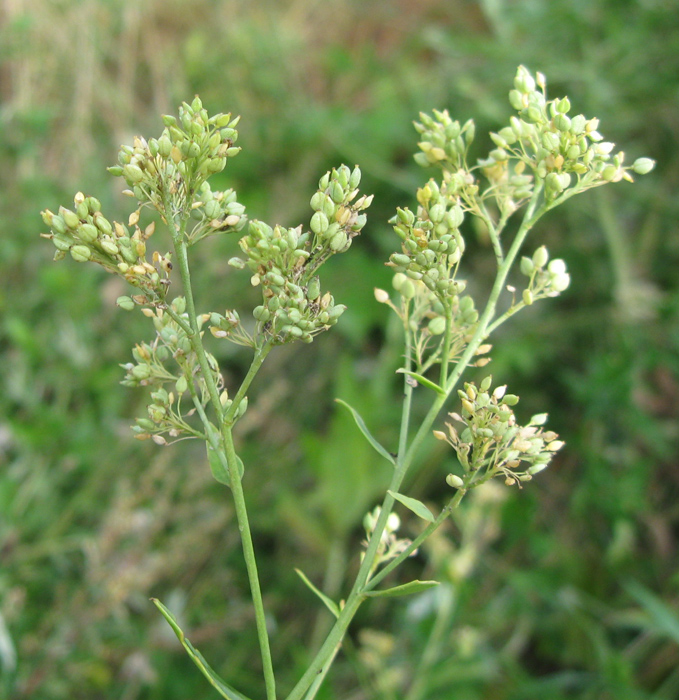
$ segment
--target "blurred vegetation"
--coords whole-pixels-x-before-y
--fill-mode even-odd
[[[306,645],[317,643],[329,619],[292,570],[296,565],[330,595],[341,596],[346,568],[356,567],[363,512],[373,507],[388,477],[346,414],[333,408],[334,395],[350,401],[388,442],[395,425],[398,333],[372,298],[372,287],[390,285],[382,262],[396,245],[386,222],[397,205],[412,204],[415,187],[428,176],[412,163],[417,111],[447,107],[461,121],[473,116],[480,135],[507,119],[506,95],[518,63],[546,74],[551,95],[568,94],[576,111],[601,118],[601,131],[635,157],[650,156],[659,162],[652,176],[575,198],[541,225],[541,241],[567,262],[574,281],[567,295],[524,312],[495,338],[492,372],[523,398],[518,411],[549,410],[550,424],[568,442],[561,458],[526,491],[489,490],[469,503],[411,564],[445,585],[405,602],[366,606],[321,697],[388,700],[673,699],[679,696],[679,252],[679,148],[679,15],[675,0],[404,0],[367,3],[354,0],[194,0],[27,0],[0,3],[0,517],[0,698],[175,700],[213,696],[147,598],[166,600],[215,669],[246,693],[259,695],[257,640],[227,491],[211,480],[201,446],[183,443],[165,451],[133,440],[128,427],[143,405],[138,393],[118,387],[132,344],[150,333],[140,314],[125,314],[114,308],[119,283],[73,263],[53,267],[38,211],[68,201],[78,188],[97,195],[114,216],[123,216],[125,203],[104,168],[133,134],[154,135],[162,130],[159,117],[198,92],[209,110],[241,113],[241,154],[224,174],[254,218],[290,225],[309,220],[308,200],[320,175],[332,165],[361,163],[366,191],[376,194],[365,235],[331,271],[328,285],[349,308],[338,328],[309,347],[277,350],[258,381],[240,436],[249,469],[245,478],[271,622],[276,666],[287,689],[304,669]],[[204,246],[197,291],[206,309],[250,302],[226,264],[236,241],[218,240]],[[436,507],[451,456],[431,444],[409,489]],[[492,259],[481,233],[469,231],[468,278],[482,295]],[[242,373],[247,356],[216,346],[233,379]],[[416,532],[419,524],[405,519],[404,532]]]

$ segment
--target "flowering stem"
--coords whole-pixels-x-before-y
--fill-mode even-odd
[[[262,596],[252,538],[238,463],[238,459],[233,441],[231,421],[251,382],[272,346],[271,342],[265,344],[256,354],[250,369],[229,410],[225,415],[221,405],[218,389],[211,372],[199,330],[192,290],[183,223],[173,233],[176,253],[183,285],[187,311],[192,332],[189,337],[193,348],[197,355],[213,408],[219,419],[225,455],[220,448],[217,452],[221,461],[226,460],[243,550],[253,603],[267,695],[267,700],[276,700],[275,680]],[[208,420],[203,411],[201,418]],[[209,421],[205,428],[209,431]]]

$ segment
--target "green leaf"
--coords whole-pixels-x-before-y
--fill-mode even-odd
[[[250,700],[246,696],[237,691],[222,680],[209,665],[203,656],[191,643],[185,636],[171,612],[157,599],[151,597],[151,600],[165,618],[174,631],[180,642],[185,649],[192,660],[211,684],[220,694],[224,698],[228,700]]]
[[[675,611],[658,597],[642,585],[635,581],[627,581],[624,586],[628,593],[644,608],[650,619],[647,629],[672,640],[676,643],[679,643],[679,617]]]
[[[387,492],[396,500],[405,506],[419,517],[429,522],[434,522],[435,518],[431,512],[424,503],[416,499],[408,497],[390,490]]]
[[[440,395],[445,395],[446,393],[445,389],[444,389],[434,382],[421,375],[403,368],[400,368],[395,372],[405,374],[415,379],[419,383],[433,390]]]
[[[207,455],[211,472],[215,480],[230,487],[230,482],[228,470],[224,465],[220,456],[212,447],[208,442],[206,442],[207,450]]]
[[[228,469],[225,465],[226,457],[215,451],[209,441],[206,441],[208,462],[210,466],[211,472],[216,481],[230,487],[230,478]],[[240,479],[242,479],[244,471],[244,466],[242,460],[236,455],[236,460],[237,471]]]
[[[375,591],[373,590],[364,592],[364,595],[370,597],[394,597],[408,595],[420,592],[439,585],[439,582],[435,581],[425,581],[415,580],[408,583],[387,589]]]
[[[357,425],[362,433],[366,438],[373,448],[393,465],[395,465],[395,459],[370,433],[364,421],[358,412],[346,402],[340,399],[335,399],[335,401],[348,409],[351,413]]]
[[[335,617],[339,619],[340,612],[339,608],[335,602],[319,590],[306,576],[301,570],[295,569],[296,572],[311,591],[315,593],[321,600]]]

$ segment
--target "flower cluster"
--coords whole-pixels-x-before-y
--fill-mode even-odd
[[[413,334],[413,350],[418,372],[424,372],[437,362],[441,361],[441,347],[439,341],[446,328],[446,315],[450,313],[451,329],[449,351],[449,360],[459,357],[472,336],[479,316],[472,297],[468,295],[453,295],[445,300],[448,310],[440,298],[425,285],[423,281],[414,280],[405,274],[399,272],[394,275],[392,285],[402,298],[401,306],[397,306],[391,301],[389,293],[382,289],[375,289],[375,297],[377,301],[388,305],[408,327]]]
[[[366,221],[366,215],[362,212],[370,205],[372,198],[365,195],[354,201],[358,193],[357,187],[360,181],[360,170],[343,166],[321,177],[318,190],[310,202],[315,212],[311,220],[311,232],[304,232],[301,226],[296,228],[271,227],[260,221],[250,221],[248,234],[238,243],[248,259],[232,258],[228,263],[238,268],[248,267],[252,273],[251,284],[262,287],[263,303],[255,308],[253,313],[261,331],[279,344],[298,339],[310,343],[314,336],[335,324],[346,307],[335,303],[331,294],[321,292],[319,279],[315,272],[331,255],[345,251],[350,247],[352,239],[359,234]]]
[[[571,186],[593,186],[623,179],[632,181],[629,169],[643,175],[653,167],[653,161],[646,158],[639,159],[630,167],[623,167],[624,152],[613,153],[615,144],[604,141],[598,130],[599,120],[595,118],[588,119],[582,114],[570,116],[571,104],[567,97],[546,100],[546,79],[538,72],[534,78],[525,67],[520,66],[514,81],[514,87],[509,94],[509,102],[519,115],[510,118],[510,125],[490,135],[497,148],[491,151],[487,160],[480,163],[492,183],[506,179],[509,160],[512,156],[531,169],[535,176],[544,181],[546,200],[553,200]],[[525,190],[514,194],[517,199],[529,196],[528,181]]]
[[[465,216],[456,196],[450,195],[445,184],[439,186],[434,180],[430,180],[426,185],[417,191],[418,207],[416,215],[407,208],[397,210],[397,215],[390,220],[396,233],[402,241],[402,251],[391,255],[388,265],[414,280],[419,280],[442,300],[462,292],[465,287],[464,281],[455,281],[455,271],[466,246],[459,230]]]
[[[235,156],[241,149],[233,145],[239,136],[236,128],[239,118],[232,119],[230,114],[218,114],[210,117],[197,96],[191,104],[183,103],[179,109],[179,119],[169,115],[162,116],[165,128],[158,139],[153,138],[148,141],[136,136],[133,146],[122,146],[118,156],[119,165],[108,168],[112,174],[123,177],[138,201],[151,202],[162,214],[165,204],[164,199],[178,194],[183,197],[185,202],[192,203],[194,194],[208,177],[223,170],[229,157]]]
[[[96,198],[85,196],[81,191],[74,196],[74,211],[61,206],[56,215],[48,209],[42,212],[43,221],[51,228],[50,233],[41,235],[52,240],[57,249],[55,260],[63,259],[68,251],[77,262],[92,261],[102,266],[109,272],[122,275],[130,284],[163,298],[169,283],[169,275],[172,268],[169,253],[164,256],[155,251],[150,264],[146,259],[146,242],[153,233],[156,225],[152,222],[143,231],[138,227],[139,213],[134,211],[127,223],[135,228],[132,234],[126,225],[116,222],[111,223],[101,212],[101,204]]]
[[[465,473],[463,477],[451,473],[447,478],[448,484],[456,488],[470,488],[496,476],[504,476],[507,486],[531,480],[532,476],[546,468],[554,455],[564,444],[554,432],[541,429],[547,418],[546,413],[533,416],[526,426],[518,425],[511,407],[519,402],[517,396],[506,393],[506,386],[501,386],[490,392],[492,379],[489,375],[478,388],[472,383],[465,384],[465,389],[458,391],[462,404],[462,414],[450,413],[451,418],[465,426],[460,432],[450,424],[446,424],[448,432],[434,431],[434,437],[447,442],[454,448]]]
[[[535,300],[540,298],[557,296],[568,288],[570,281],[570,276],[567,272],[565,262],[560,259],[549,260],[549,254],[545,246],[540,246],[531,257],[524,256],[521,260],[520,267],[522,273],[529,278],[528,287],[523,291],[522,298],[524,304],[529,305]]]
[[[148,418],[138,419],[137,424],[133,429],[139,439],[143,439],[166,432],[173,438],[182,432],[195,433],[182,418],[180,408],[182,396],[190,389],[197,392],[198,399],[202,405],[207,405],[209,398],[207,387],[201,375],[199,363],[185,329],[173,316],[188,322],[185,299],[177,296],[168,308],[143,309],[143,313],[152,319],[157,335],[151,344],[143,342],[135,346],[132,351],[134,361],[121,365],[126,372],[122,385],[128,386],[153,386],[152,401],[148,409]],[[206,353],[214,384],[221,390],[223,382],[216,359],[210,354]],[[166,363],[171,358],[175,360],[179,370],[178,374],[169,370]],[[158,436],[153,438],[159,444],[165,444]],[[169,392],[166,385],[171,385]],[[201,316],[200,322],[206,320]]]
[[[407,539],[399,539],[396,534],[401,524],[400,518],[396,513],[392,512],[388,516],[386,524],[382,534],[379,546],[376,555],[374,568],[396,557],[410,545],[411,541]],[[364,516],[363,523],[366,533],[367,539],[370,539],[381,513],[381,506],[376,506],[373,511],[368,513]],[[417,553],[416,549],[411,556]]]
[[[546,100],[546,80],[540,72],[533,76],[525,67],[519,66],[508,101],[519,114],[510,118],[509,125],[490,135],[496,147],[474,167],[468,167],[466,160],[468,150],[474,136],[474,125],[470,120],[462,126],[451,118],[447,111],[434,111],[432,116],[422,113],[415,127],[421,135],[420,152],[414,157],[420,165],[437,165],[443,169],[445,181],[450,195],[458,194],[469,210],[485,215],[479,201],[494,198],[502,218],[508,217],[533,195],[536,180],[543,184],[545,201],[550,203],[567,191],[571,193],[622,179],[632,181],[631,171],[638,174],[647,174],[655,165],[650,158],[639,158],[629,167],[624,166],[624,152],[613,154],[614,144],[606,141],[598,130],[599,120],[579,115],[569,116],[571,105],[567,97]],[[489,182],[489,187],[479,194],[480,187],[473,172],[479,168]]]

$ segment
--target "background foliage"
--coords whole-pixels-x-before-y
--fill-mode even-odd
[[[618,698],[670,700],[679,696],[679,468],[679,254],[677,181],[679,177],[679,17],[674,0],[436,0],[415,2],[180,0],[5,0],[0,7],[0,377],[0,697],[138,699],[208,697],[210,692],[148,600],[152,594],[168,602],[218,671],[249,694],[258,694],[256,641],[228,494],[211,479],[200,447],[186,442],[167,450],[133,441],[128,427],[143,405],[138,393],[117,386],[132,344],[150,332],[140,315],[120,313],[112,302],[125,290],[94,270],[51,264],[52,246],[40,242],[40,210],[67,201],[78,188],[97,195],[118,218],[126,211],[116,183],[103,170],[132,135],[160,133],[160,116],[199,92],[208,110],[240,113],[242,155],[228,166],[222,186],[235,186],[250,216],[291,226],[309,219],[308,200],[320,175],[332,165],[361,163],[366,191],[377,194],[363,239],[331,269],[328,285],[349,308],[338,327],[309,347],[279,349],[258,381],[240,435],[250,470],[245,475],[273,634],[275,662],[292,684],[305,664],[305,644],[318,640],[329,620],[293,572],[294,564],[331,595],[338,595],[362,535],[360,521],[386,483],[385,469],[332,398],[339,395],[356,407],[388,442],[395,422],[398,334],[371,296],[373,286],[388,287],[390,275],[381,263],[396,244],[386,223],[397,205],[412,205],[414,188],[427,176],[412,163],[417,111],[447,107],[461,121],[473,116],[480,135],[507,119],[506,93],[519,62],[548,75],[550,95],[568,94],[576,111],[600,117],[603,134],[628,150],[629,161],[644,154],[658,160],[657,170],[632,186],[622,184],[575,199],[541,225],[540,240],[567,263],[574,280],[568,294],[522,313],[495,340],[492,374],[522,396],[522,411],[548,410],[567,447],[555,465],[524,491],[490,490],[469,501],[456,520],[412,562],[446,583],[434,593],[363,611],[324,698],[401,698],[402,680],[427,671],[407,699],[501,700]],[[210,309],[249,301],[226,264],[236,241],[216,239],[203,247],[197,294]],[[437,505],[450,457],[432,443],[409,493]],[[492,259],[482,233],[470,230],[469,283],[482,294]],[[246,356],[218,346],[232,380],[243,372]],[[415,532],[418,524],[405,518],[404,531]]]

